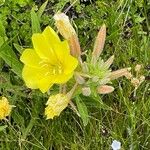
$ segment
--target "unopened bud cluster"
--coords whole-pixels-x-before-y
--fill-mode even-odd
[[[133,75],[130,71],[127,72],[125,76],[126,76],[126,78],[130,80],[132,85],[136,88],[134,89],[137,89],[145,79],[145,76],[141,74],[142,65],[138,64],[137,64],[134,69]]]

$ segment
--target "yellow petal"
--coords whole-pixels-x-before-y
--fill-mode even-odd
[[[55,79],[50,76],[47,77],[45,77],[39,81],[38,82],[38,88],[44,93],[48,91],[53,84],[52,81],[55,82],[53,80]]]
[[[65,56],[66,55],[70,53],[70,49],[67,41],[68,40],[62,41],[61,42],[56,32],[49,26],[47,27],[46,27],[42,34],[43,36],[44,34],[44,36],[47,41],[51,46],[55,55],[58,59],[59,60],[63,58],[64,60]]]
[[[37,83],[37,75],[35,74],[37,74],[36,70],[35,70],[32,68],[26,66],[23,68],[22,75],[22,76],[25,82],[27,87],[34,89],[38,88]]]
[[[47,68],[38,68],[30,67],[26,65],[25,65],[22,72],[22,76],[26,84],[29,88],[36,89],[38,88],[38,86],[37,82],[44,77],[47,70],[45,69]]]
[[[36,54],[35,50],[31,49],[25,49],[20,58],[21,61],[25,64],[32,67],[39,67],[40,66],[40,62],[42,61],[38,55]]]
[[[46,39],[51,45],[58,44],[61,42],[56,32],[49,26],[48,25],[42,33]]]
[[[66,56],[70,54],[70,49],[67,41],[66,40],[62,42],[61,42],[58,44],[54,45],[55,53],[56,54],[59,61],[62,62],[63,62],[66,57]]]
[[[50,44],[51,43],[48,43],[44,35],[43,35],[39,33],[35,33],[37,34],[33,34],[32,39],[33,45],[36,52],[39,56],[40,58],[45,59],[49,61],[51,62],[49,63],[53,63],[52,64],[56,62],[57,60],[56,61],[56,56]]]
[[[64,71],[65,74],[71,73],[74,69],[75,71],[75,67],[76,68],[78,64],[78,60],[72,56],[71,55],[67,55],[69,56],[66,56],[64,62],[63,61]]]
[[[56,75],[55,78],[55,83],[59,84],[63,84],[67,82],[73,75],[73,72],[72,72],[68,74],[64,74]]]

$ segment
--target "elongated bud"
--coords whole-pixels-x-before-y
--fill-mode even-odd
[[[75,73],[75,79],[78,84],[84,84],[85,82],[84,78],[77,73]]]
[[[83,62],[82,65],[82,69],[84,73],[88,73],[89,71],[89,69],[87,63]]]
[[[98,82],[99,81],[99,77],[98,76],[94,76],[93,78],[92,76],[92,82]]]
[[[114,55],[112,55],[105,63],[105,65],[108,69],[110,67],[114,60]]]
[[[103,25],[102,26],[99,31],[97,36],[96,39],[94,46],[93,52],[92,55],[92,63],[95,64],[99,57],[102,52],[102,51],[104,47],[106,35],[106,28],[105,24]]]
[[[67,40],[69,41],[69,45],[71,50],[71,55],[77,57],[79,57],[81,55],[81,51],[79,41],[77,35],[73,35]]]
[[[103,86],[99,86],[97,89],[97,92],[100,94],[106,94],[110,93],[114,91],[114,87],[106,85],[101,85]]]
[[[99,85],[103,85],[108,83],[109,81],[110,83],[110,78],[105,78],[99,81]]]
[[[74,29],[69,20],[68,16],[67,16],[63,13],[58,13],[54,15],[55,23],[55,24],[58,29],[58,30],[63,37],[67,40],[68,40],[70,48],[71,48],[71,54],[76,57],[79,57],[81,55],[81,51],[79,41],[76,33]]]
[[[121,69],[116,71],[111,72],[111,74],[109,78],[111,79],[109,80],[113,80],[126,75],[128,72],[129,68],[123,68],[125,69]]]

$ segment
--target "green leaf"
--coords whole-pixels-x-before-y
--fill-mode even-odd
[[[14,46],[17,51],[18,51],[21,55],[24,50],[23,47],[15,43],[13,43]]]
[[[5,126],[0,126],[0,132],[4,130],[4,129],[8,127],[7,125],[3,125]]]
[[[78,110],[84,125],[85,127],[88,123],[89,119],[88,111],[86,106],[80,97],[79,96],[76,98],[76,102]]]
[[[37,14],[40,21],[40,19],[47,5],[48,1],[49,0],[46,0],[41,6],[38,11]]]
[[[5,42],[0,48],[0,57],[11,67],[13,72],[16,73],[20,78],[21,76],[22,69],[23,65],[22,64],[18,59],[15,53],[9,45]]]
[[[1,37],[5,37],[6,33],[5,35],[5,27],[3,25],[1,19],[0,22],[0,35]]]
[[[40,33],[41,31],[40,26],[40,22],[38,17],[34,10],[32,8],[31,13],[31,23],[32,29],[32,33]]]

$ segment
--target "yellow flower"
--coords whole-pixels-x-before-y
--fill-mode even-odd
[[[78,64],[78,63],[77,59],[70,55],[70,50],[67,41],[61,41],[55,31],[49,26],[45,28],[45,30],[41,33],[37,33],[32,35],[32,41],[34,49],[25,49],[20,59],[25,65],[23,69],[22,75],[25,82],[28,87],[33,89],[37,89],[39,88],[43,93],[47,91],[54,83],[61,84],[62,84],[68,81],[73,75],[73,73]]]
[[[9,103],[7,99],[8,98],[2,97],[2,99],[0,101],[0,119],[5,119],[5,117],[9,115],[13,106],[11,105],[9,105]]]
[[[64,94],[56,94],[58,95],[54,95],[50,96],[46,104],[47,106],[45,109],[45,114],[47,117],[47,119],[53,119],[54,116],[59,116],[62,111],[68,106],[70,100],[68,96]]]

